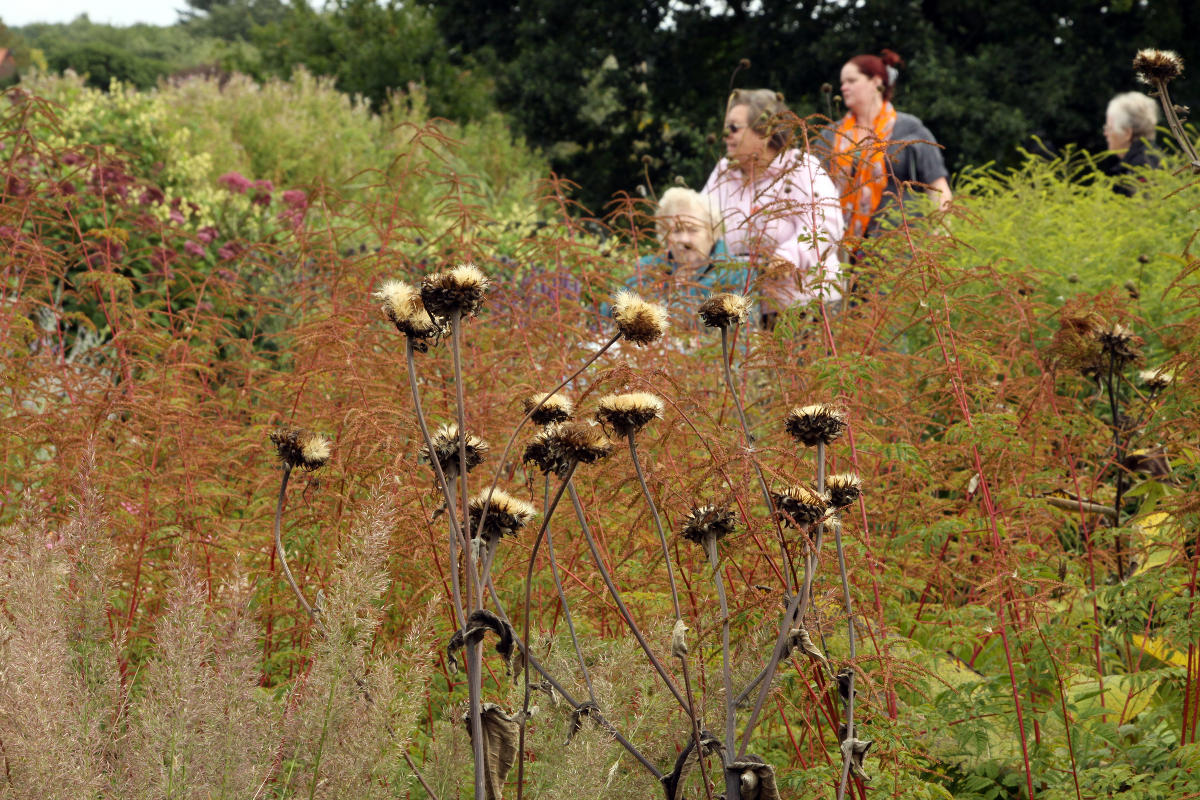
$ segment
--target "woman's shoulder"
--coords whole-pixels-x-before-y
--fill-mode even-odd
[[[897,112],[891,138],[895,140],[917,140],[937,142],[932,133],[919,117],[905,112]]]

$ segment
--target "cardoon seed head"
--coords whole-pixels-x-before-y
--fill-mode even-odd
[[[460,311],[463,317],[475,315],[481,307],[490,282],[486,275],[474,265],[464,264],[447,270],[436,272],[426,276],[422,281],[421,298],[428,312],[437,317],[448,318],[456,311]]]
[[[666,308],[658,304],[647,302],[633,293],[626,290],[619,290],[614,299],[611,314],[621,335],[627,340],[639,345],[647,345],[663,337],[667,329],[668,315]]]
[[[443,426],[431,436],[433,455],[437,460],[443,472],[448,479],[457,476],[460,472],[459,450],[460,442],[459,431],[456,423]],[[476,436],[467,433],[465,441],[466,455],[465,467],[468,472],[483,462],[490,448],[487,442]],[[430,448],[424,445],[419,450],[420,460],[432,464]]]
[[[1144,83],[1152,85],[1157,81],[1169,81],[1180,76],[1183,70],[1183,60],[1177,53],[1168,50],[1142,49],[1136,54],[1133,60],[1133,67],[1139,80]]]
[[[789,486],[778,493],[772,491],[771,496],[777,510],[782,514],[785,523],[791,525],[811,525],[821,520],[826,514],[829,506],[827,498],[803,485]]]
[[[559,394],[548,396],[544,393],[538,393],[523,400],[523,410],[527,414],[534,409],[531,419],[536,425],[543,425],[571,420],[573,413],[573,405],[569,399]]]
[[[795,439],[806,446],[813,446],[821,443],[828,445],[841,436],[847,425],[846,416],[844,412],[828,404],[816,404],[794,408],[789,412],[785,420],[785,429]]]
[[[693,507],[685,518],[679,534],[688,540],[702,545],[708,536],[713,536],[718,540],[731,533],[735,528],[736,515],[731,509],[715,506],[706,505]]]
[[[563,474],[568,465],[561,461],[559,453],[554,445],[557,429],[562,423],[549,423],[542,430],[535,434],[526,446],[523,455],[523,463],[533,463],[544,474]]]
[[[1100,344],[1102,351],[1110,358],[1117,369],[1121,369],[1129,364],[1141,361],[1142,355],[1140,347],[1141,341],[1128,327],[1120,323],[1113,323],[1111,327],[1101,328],[1096,333],[1096,337]]]
[[[1147,389],[1153,392],[1161,391],[1167,388],[1174,380],[1174,376],[1171,372],[1160,369],[1141,370],[1137,376]]]
[[[583,422],[568,422],[556,427],[553,444],[565,461],[586,464],[594,463],[608,456],[612,449],[612,444],[604,435],[599,427]]]
[[[826,481],[826,489],[829,496],[831,505],[840,509],[851,505],[858,500],[862,493],[860,477],[851,473],[840,473],[829,476]]]
[[[483,530],[478,533],[486,540],[497,540],[506,535],[515,535],[537,515],[531,504],[514,497],[499,489],[494,489],[490,494],[485,490],[469,500],[468,509],[472,528],[476,530],[486,506],[487,512]]]
[[[600,398],[595,416],[598,421],[621,436],[626,436],[637,433],[651,421],[662,416],[663,402],[659,397],[649,393],[638,392],[616,395],[610,395]]]
[[[331,455],[331,444],[325,436],[299,428],[283,428],[269,433],[270,440],[276,447],[280,459],[291,468],[302,468],[310,471],[318,469],[327,463]]]
[[[443,332],[442,326],[435,322],[426,310],[419,293],[415,288],[404,282],[396,280],[388,280],[373,296],[382,302],[382,311],[398,330],[410,338],[419,350],[423,351],[428,348],[425,340],[435,337]]]
[[[713,328],[726,328],[746,321],[750,308],[750,301],[742,295],[730,293],[719,293],[711,296],[700,305],[698,313],[704,325]]]

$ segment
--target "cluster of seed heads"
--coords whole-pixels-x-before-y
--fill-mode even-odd
[[[325,436],[299,428],[288,427],[273,431],[269,434],[270,441],[275,445],[279,458],[290,468],[300,468],[311,471],[321,468],[327,463],[331,455],[331,443]]]

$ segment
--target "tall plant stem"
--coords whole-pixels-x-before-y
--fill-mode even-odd
[[[834,528],[834,533],[845,608],[846,609],[849,647],[850,672],[848,680],[848,698],[846,702],[846,741],[853,740],[855,736],[854,722],[855,682],[854,664],[856,659],[856,642],[853,609],[840,526]],[[842,769],[836,800],[843,800],[848,781],[852,748],[844,749]]]
[[[686,653],[680,653],[676,655],[680,662],[685,692],[688,703],[690,720],[692,724],[694,743],[697,748],[698,762],[707,800],[714,800],[709,782],[704,754],[701,726],[691,690],[691,682],[687,662]]]
[[[730,660],[730,625],[728,604],[723,579],[721,575],[716,534],[707,534],[704,539],[704,543],[717,592],[722,616],[722,673],[725,692],[725,743],[726,767],[736,745],[736,706],[734,701]]]
[[[531,611],[532,579],[537,555],[542,539],[546,536],[553,513],[569,483],[578,463],[573,461],[568,468],[557,490],[545,509],[543,520],[531,549],[525,582],[523,616],[522,648],[527,665],[523,672],[523,696],[522,713],[519,728],[518,755],[518,800],[523,797],[524,755],[525,729],[530,707],[530,670],[528,665],[532,663],[532,655],[528,647],[531,623]],[[492,593],[499,609],[498,599],[493,589]]]
[[[488,489],[487,496],[489,500],[497,485],[512,447],[524,426],[549,398],[581,374],[604,353],[622,337],[619,331],[572,374],[562,381],[537,404],[527,412],[508,439],[497,464],[495,475]],[[478,525],[481,529],[488,516],[489,506],[485,504]]]
[[[1124,581],[1124,549],[1121,535],[1119,531],[1124,488],[1124,473],[1125,449],[1120,416],[1120,400],[1117,388],[1118,374],[1116,370],[1116,360],[1110,356],[1106,386],[1110,410],[1114,447],[1114,457],[1116,478],[1115,487],[1113,526],[1116,531],[1115,543],[1118,580]]]
[[[756,701],[745,727],[737,758],[741,759],[744,755],[770,689],[776,669],[783,656],[790,627],[790,621],[796,618],[802,595],[797,592],[791,596],[788,606],[780,620],[780,627],[770,660],[759,679],[760,685]]]
[[[1154,83],[1169,127],[1181,148],[1190,160],[1190,164],[1193,174],[1200,174],[1200,157],[1193,144],[1175,110],[1175,106],[1169,95],[1167,81],[1159,79],[1154,79]]]
[[[690,714],[691,710],[686,700],[677,688],[662,664],[650,648],[644,636],[636,624],[610,574],[596,545],[585,517],[582,505],[573,484],[569,480],[567,486],[575,511],[594,559],[600,573],[624,620],[653,666],[685,712]]]
[[[582,651],[574,628],[572,615],[558,571],[552,540],[552,536],[548,523],[545,530],[545,539],[552,576],[558,596],[563,608],[564,614],[572,644],[578,659],[591,702],[598,703]],[[548,474],[545,478],[544,499],[544,512],[548,517],[550,498],[550,482]]]
[[[451,318],[451,340],[455,386],[459,452],[459,480],[461,484],[461,508],[466,554],[467,579],[466,590],[466,606],[472,612],[482,606],[482,589],[475,559],[475,549],[471,545],[469,507],[468,470],[466,454],[465,406],[460,342],[462,331],[461,309],[454,309]],[[480,642],[468,637],[465,648],[469,701],[469,714],[474,755],[475,800],[486,800],[486,772],[485,768],[481,702],[482,686],[482,658]],[[447,496],[447,505],[450,516],[457,514],[452,498]]]
[[[753,455],[753,442],[739,395],[732,379],[728,341],[728,328],[724,325],[721,329],[722,359],[723,373],[726,385],[735,406],[751,463],[756,473],[765,504],[771,518],[776,520],[777,535],[782,557],[782,569],[788,594],[792,594],[794,590],[791,565],[781,525],[777,519],[766,480],[758,461]]]
[[[627,436],[632,462],[640,483],[642,491],[650,510],[654,524],[660,540],[668,575],[674,611],[676,619],[681,619],[681,609],[667,541],[656,505],[649,491],[637,453],[634,433],[630,432]]]
[[[286,490],[292,469],[292,465],[284,463],[283,471],[274,520],[274,540],[275,546],[285,578],[305,612],[323,634],[327,632],[325,626],[319,618],[317,610],[306,600],[293,576],[287,561],[286,554],[281,537],[281,527],[282,511],[286,496]]]

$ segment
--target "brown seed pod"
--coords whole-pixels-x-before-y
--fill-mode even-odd
[[[536,511],[532,505],[496,488],[489,494],[486,490],[469,499],[468,510],[472,529],[476,530],[485,508],[487,512],[484,529],[478,533],[486,540],[499,539],[506,535],[515,535],[536,517]]]
[[[573,405],[569,399],[560,394],[548,396],[544,393],[540,393],[529,396],[523,400],[523,409],[526,414],[535,409],[530,418],[536,425],[544,425],[571,420],[573,413]]]
[[[785,524],[792,525],[812,525],[826,516],[829,506],[827,498],[802,485],[789,486],[778,493],[772,491],[771,496],[776,508],[783,517]]]
[[[698,313],[704,325],[713,328],[725,328],[745,322],[748,317],[750,308],[750,301],[742,295],[730,293],[720,293],[711,296],[699,306]]]
[[[300,468],[312,471],[320,468],[327,463],[331,455],[331,443],[325,436],[298,428],[284,428],[269,433],[269,439],[275,445],[280,459],[292,468]]]
[[[622,337],[631,342],[640,345],[647,345],[663,337],[667,331],[668,315],[666,308],[661,305],[649,302],[626,290],[621,290],[616,295],[613,302],[611,314]]]
[[[456,424],[444,425],[431,437],[434,455],[437,459],[445,476],[449,479],[459,475],[459,431]],[[490,448],[487,442],[476,436],[467,433],[465,442],[466,448],[466,460],[465,467],[468,472],[483,462]],[[426,463],[432,463],[429,447],[423,445],[419,452],[419,458]]]
[[[437,317],[448,318],[456,311],[460,311],[463,318],[475,315],[482,305],[490,283],[486,275],[474,265],[463,264],[444,271],[436,272],[426,276],[422,281],[421,298],[428,312]]]
[[[820,443],[827,445],[839,438],[847,427],[846,416],[844,412],[828,404],[814,404],[791,409],[785,420],[785,429],[792,437],[805,446],[814,446]]]
[[[1140,81],[1147,84],[1154,85],[1156,81],[1166,82],[1178,77],[1183,73],[1183,60],[1177,53],[1168,50],[1148,49],[1142,49],[1136,54],[1133,60],[1133,67]]]
[[[840,509],[851,505],[858,500],[862,493],[860,477],[851,473],[840,473],[829,476],[826,481],[826,488],[832,506]]]
[[[719,540],[734,531],[736,524],[736,516],[734,512],[727,508],[709,505],[693,507],[685,518],[680,531],[682,537],[698,544],[703,544],[707,536],[714,536]]]
[[[598,403],[598,408],[595,414],[596,420],[621,436],[627,436],[632,433],[636,434],[651,421],[662,416],[664,402],[658,397],[650,393],[638,392],[618,395],[609,395],[601,398]]]

